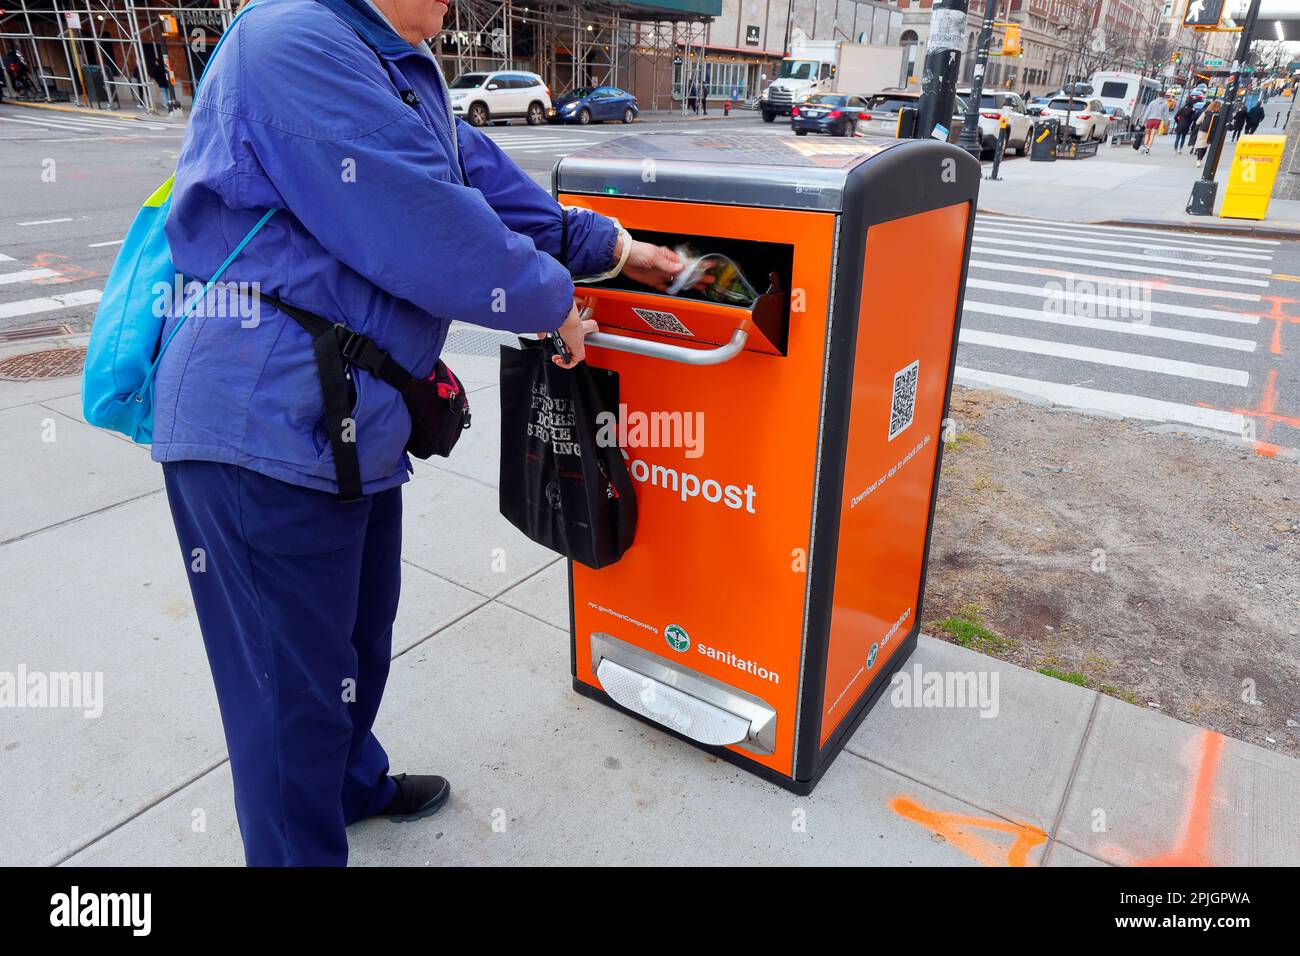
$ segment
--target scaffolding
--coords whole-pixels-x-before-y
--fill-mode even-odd
[[[457,0],[441,33],[431,44],[449,78],[469,72],[515,69],[539,73],[556,98],[576,87],[603,85],[641,88],[646,109],[686,108],[686,92],[692,84],[704,87],[706,31],[711,17],[691,12],[599,0]],[[0,51],[8,55],[12,47],[26,66],[31,85],[19,94],[47,101],[65,100],[99,108],[157,110],[161,96],[160,75],[168,80],[181,104],[192,100],[195,83],[221,34],[231,22],[236,0],[6,0],[0,20]]]
[[[48,102],[65,100],[104,109],[133,108],[154,111],[158,99],[156,78],[164,68],[181,94],[192,98],[194,81],[232,18],[232,0],[214,0],[201,6],[184,6],[174,3],[127,0],[5,0],[5,14],[0,20],[0,48],[7,57],[13,51],[25,66],[28,83],[22,93]]]

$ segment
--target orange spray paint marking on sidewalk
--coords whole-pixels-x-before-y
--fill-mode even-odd
[[[1134,861],[1133,865],[1146,867],[1169,866],[1213,866],[1209,850],[1215,782],[1222,754],[1224,739],[1223,735],[1203,729],[1194,744],[1194,755],[1197,765],[1187,803],[1173,847],[1167,853]]]
[[[1023,867],[1029,864],[1029,852],[1046,841],[1047,835],[1043,830],[1024,823],[989,817],[981,817],[931,810],[906,797],[899,796],[890,801],[890,807],[894,812],[940,836],[971,858],[986,866],[1000,866]],[[973,831],[983,830],[1014,835],[1015,839],[1009,848]]]

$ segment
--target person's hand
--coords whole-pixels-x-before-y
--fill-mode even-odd
[[[571,356],[567,362],[559,355],[552,356],[552,361],[562,368],[570,369],[585,359],[585,338],[587,334],[598,331],[598,324],[592,319],[581,319],[576,303],[571,306],[568,317],[557,331]],[[545,338],[546,334],[539,334],[539,338]]]
[[[633,240],[629,255],[623,269],[622,274],[642,284],[663,292],[685,265],[676,252],[666,247],[640,241]],[[706,274],[696,283],[695,288],[702,288],[714,281],[714,276]],[[616,256],[621,255],[622,250],[620,245],[616,250]]]

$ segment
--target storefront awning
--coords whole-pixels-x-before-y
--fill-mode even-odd
[[[631,15],[651,19],[656,12],[681,15],[686,14],[715,17],[721,14],[722,0],[609,0],[611,6],[624,10]]]

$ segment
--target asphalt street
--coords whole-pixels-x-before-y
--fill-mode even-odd
[[[1263,455],[1300,448],[1300,242],[1056,222],[1045,211],[1042,218],[981,215],[977,220],[958,361],[959,381],[1065,405],[1246,438]],[[2,107],[0,118],[0,332],[47,324],[87,329],[119,243],[141,201],[173,171],[184,131],[180,123]],[[716,130],[751,130],[773,137],[792,136],[787,124],[764,125],[756,114],[742,112],[730,118],[687,124],[661,121],[581,127],[493,126],[486,132],[539,183],[549,187],[550,170],[561,156],[611,137],[662,129],[704,136]],[[1021,159],[1008,159],[1003,176],[1012,178]]]

